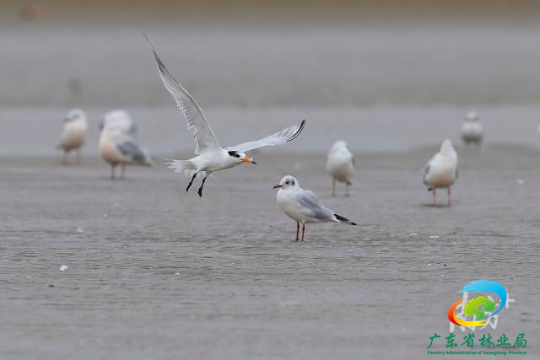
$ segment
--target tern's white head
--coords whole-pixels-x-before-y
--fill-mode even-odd
[[[293,189],[298,188],[300,187],[298,182],[293,176],[289,175],[288,175],[284,177],[283,177],[279,184],[274,186],[274,189]]]
[[[448,140],[444,140],[441,146],[440,153],[445,155],[449,155],[454,154],[456,153],[451,141],[447,139]]]
[[[236,160],[236,162],[241,163],[245,162],[246,163],[256,164],[256,163],[253,158],[250,157],[243,153],[236,151],[228,151],[229,156]]]
[[[479,119],[479,114],[475,111],[469,111],[465,116],[465,121],[478,121]]]

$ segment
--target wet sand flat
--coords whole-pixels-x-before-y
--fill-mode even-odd
[[[69,357],[80,359],[216,358],[227,359],[329,359],[415,359],[425,357],[430,335],[448,335],[447,312],[465,283],[482,278],[502,283],[515,301],[500,314],[497,329],[489,331],[495,339],[504,333],[513,341],[518,333],[526,333],[528,359],[540,354],[540,318],[535,308],[540,291],[538,279],[540,158],[536,149],[513,146],[487,146],[482,152],[460,149],[460,178],[454,190],[454,206],[429,207],[431,197],[421,183],[421,167],[437,148],[428,148],[400,153],[374,153],[357,156],[358,170],[351,197],[330,197],[330,182],[324,171],[325,154],[293,154],[266,152],[257,156],[258,166],[243,166],[208,179],[203,199],[197,197],[195,188],[187,195],[184,190],[188,180],[157,164],[152,168],[130,168],[126,181],[108,181],[109,169],[97,159],[85,158],[82,166],[60,167],[58,158],[0,158],[0,270],[2,325],[0,332],[0,358],[5,359],[47,359]],[[330,208],[358,223],[358,227],[331,224],[307,226],[305,244],[294,243],[295,224],[278,210],[272,186],[288,173],[296,176],[304,188],[313,189]],[[434,344],[431,350],[446,350],[444,340]],[[457,342],[462,343],[463,332],[456,331]],[[444,203],[447,194],[440,190],[439,200]],[[58,271],[64,263],[70,270]]]

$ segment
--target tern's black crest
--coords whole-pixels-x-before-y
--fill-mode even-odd
[[[234,157],[239,158],[240,156],[237,151],[228,151],[228,154],[232,157]]]

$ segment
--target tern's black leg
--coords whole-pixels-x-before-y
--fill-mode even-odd
[[[200,197],[202,197],[202,193],[206,178],[210,175],[208,175],[204,177],[201,184],[200,188],[198,189],[198,193]]]
[[[188,185],[186,189],[186,192],[188,192],[193,183],[194,180],[198,174],[199,173],[195,173],[192,177],[191,180]]]

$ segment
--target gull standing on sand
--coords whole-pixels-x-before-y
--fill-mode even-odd
[[[116,109],[106,113],[100,126],[101,129],[108,127],[115,127],[125,134],[134,136],[137,132],[137,128],[135,123],[130,115],[127,111],[120,109]]]
[[[353,154],[348,150],[346,142],[341,140],[335,142],[328,153],[327,166],[327,170],[332,178],[332,196],[335,196],[336,181],[339,182],[345,183],[346,195],[349,196],[349,191],[348,187],[352,184],[351,181],[354,171],[354,166],[355,164]]]
[[[442,145],[439,153],[435,154],[431,160],[426,165],[424,171],[423,181],[426,186],[428,186],[428,191],[432,191],[433,195],[433,205],[436,205],[436,189],[441,188],[446,188],[448,192],[448,205],[451,205],[451,188],[458,176],[458,157],[456,152],[454,149],[450,140],[445,140]]]
[[[104,161],[105,161],[111,165],[111,179],[115,180],[115,170],[116,166],[121,165],[121,178],[124,178],[125,174],[126,165],[142,165],[151,166],[151,159],[149,154],[146,150],[139,147],[132,136],[124,133],[121,129],[113,125],[103,127],[100,137],[99,146],[101,155]]]
[[[357,224],[337,214],[332,210],[324,206],[323,204],[312,191],[302,189],[297,180],[292,176],[288,175],[283,177],[279,184],[274,186],[275,189],[279,189],[276,196],[277,203],[285,214],[297,222],[296,242],[304,241],[305,227],[305,223],[319,223],[324,222],[347,223],[351,225],[357,225]],[[302,224],[302,235],[300,240],[299,234],[300,230],[300,224]]]
[[[84,111],[80,109],[74,109],[69,112],[64,120],[63,129],[60,141],[57,147],[63,150],[64,154],[62,162],[63,165],[68,165],[68,155],[71,150],[76,150],[77,154],[77,163],[80,163],[80,159],[81,155],[80,150],[84,143],[88,125]]]
[[[479,145],[482,141],[484,134],[483,126],[479,119],[479,114],[475,111],[471,111],[466,114],[462,127],[462,138],[465,144],[472,144]]]
[[[287,128],[267,137],[258,140],[224,148],[220,146],[201,109],[195,100],[187,91],[172,75],[168,70],[145,35],[153,54],[162,81],[165,87],[172,95],[176,102],[178,107],[183,113],[187,121],[188,128],[193,130],[195,142],[195,151],[196,157],[188,160],[171,160],[169,168],[179,173],[189,174],[191,179],[185,191],[188,192],[198,174],[202,174],[203,179],[197,194],[201,197],[206,179],[213,172],[228,169],[244,163],[257,164],[254,160],[245,154],[245,152],[259,148],[284,144],[297,138],[305,126],[305,119],[298,125]]]

